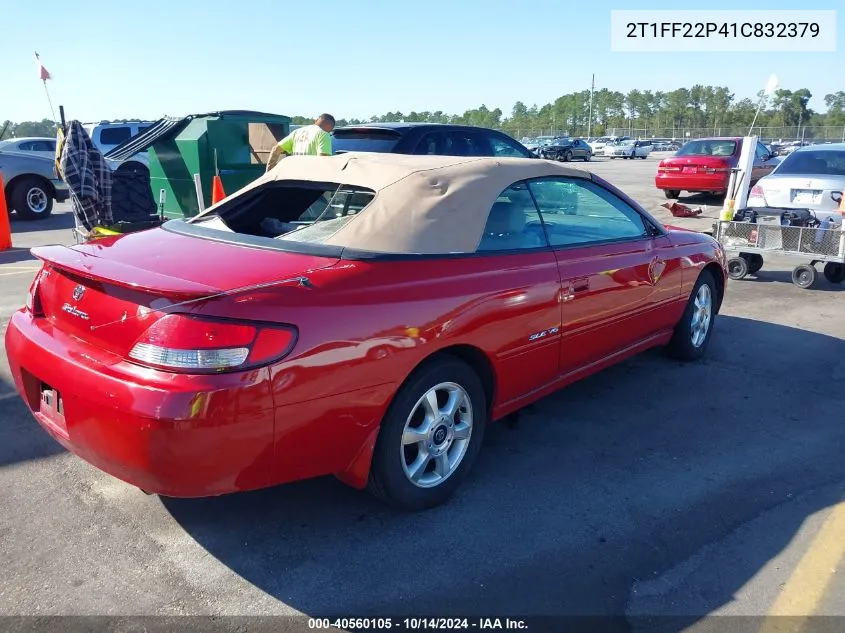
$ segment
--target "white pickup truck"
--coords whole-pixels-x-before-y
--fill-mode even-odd
[[[83,126],[95,146],[104,154],[129,139],[142,132],[155,122],[152,121],[128,121],[130,122],[114,123],[105,122],[95,123],[84,123]],[[146,152],[140,152],[121,162],[106,159],[112,170],[119,170],[129,169],[136,172],[148,172],[149,160]]]

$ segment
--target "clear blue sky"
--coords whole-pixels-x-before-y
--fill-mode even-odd
[[[142,2],[29,0],[2,2],[0,119],[31,120],[51,117],[33,53],[37,50],[54,79],[47,83],[55,105],[64,104],[68,117],[86,120],[185,114],[220,109],[253,109],[291,115],[312,115],[326,110],[340,117],[364,117],[389,111],[436,110],[459,112],[484,104],[508,113],[516,100],[541,105],[569,91],[589,88],[592,73],[596,74],[596,88],[668,90],[697,83],[728,86],[738,97],[753,96],[772,72],[779,75],[783,89],[809,88],[814,95],[810,107],[824,111],[823,94],[845,88],[845,9],[837,15],[837,53],[612,53],[609,44],[610,9],[704,8],[701,3],[546,0],[428,0],[424,2],[332,0],[289,2],[282,0],[204,0],[149,0]],[[763,21],[766,9],[835,9],[845,7],[840,0],[748,0],[742,4],[713,0],[705,8],[759,9]]]

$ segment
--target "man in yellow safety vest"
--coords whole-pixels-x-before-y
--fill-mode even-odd
[[[298,155],[332,156],[332,138],[329,133],[335,128],[335,120],[332,115],[324,113],[319,116],[313,124],[299,128],[280,141],[272,150],[267,162],[267,171],[271,170],[283,156]]]

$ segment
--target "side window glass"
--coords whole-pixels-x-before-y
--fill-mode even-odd
[[[479,252],[530,249],[548,246],[539,214],[526,184],[521,182],[510,186],[500,194],[490,211],[477,251]]]
[[[469,132],[466,134],[469,144],[469,156],[493,156],[493,150],[490,143],[490,140],[487,134],[476,132]]]
[[[757,158],[761,160],[764,158],[768,155],[768,151],[766,147],[765,146],[758,142],[757,145],[757,151],[756,149]]]
[[[414,154],[419,155],[444,155],[444,146],[442,133],[436,132],[432,132],[424,135],[420,140],[414,150]]]
[[[18,149],[22,151],[34,151],[34,143],[32,142],[25,142],[19,144]]]
[[[551,246],[563,246],[586,245],[624,239],[644,237],[648,234],[645,222],[639,213],[613,194],[593,182],[577,179],[564,179],[550,178],[530,182],[529,187],[537,202]]]
[[[485,135],[480,133],[456,131],[449,133],[450,148],[446,155],[465,156],[491,156],[491,149]]]
[[[527,156],[526,152],[507,139],[496,135],[490,135],[489,139],[492,150],[494,156],[513,157],[525,157]]]
[[[118,145],[131,137],[131,129],[127,126],[125,127],[108,127],[100,130],[100,143],[104,145]]]
[[[465,134],[460,132],[452,132],[448,134],[447,155],[462,156],[470,156],[470,150],[471,148],[469,140]]]

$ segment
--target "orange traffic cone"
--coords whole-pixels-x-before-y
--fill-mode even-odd
[[[219,175],[215,175],[213,179],[212,192],[212,204],[215,204],[224,199],[226,195],[223,188],[222,181]]]
[[[0,173],[0,251],[8,249],[12,247],[11,229],[8,210],[5,197],[5,190],[2,177]]]

